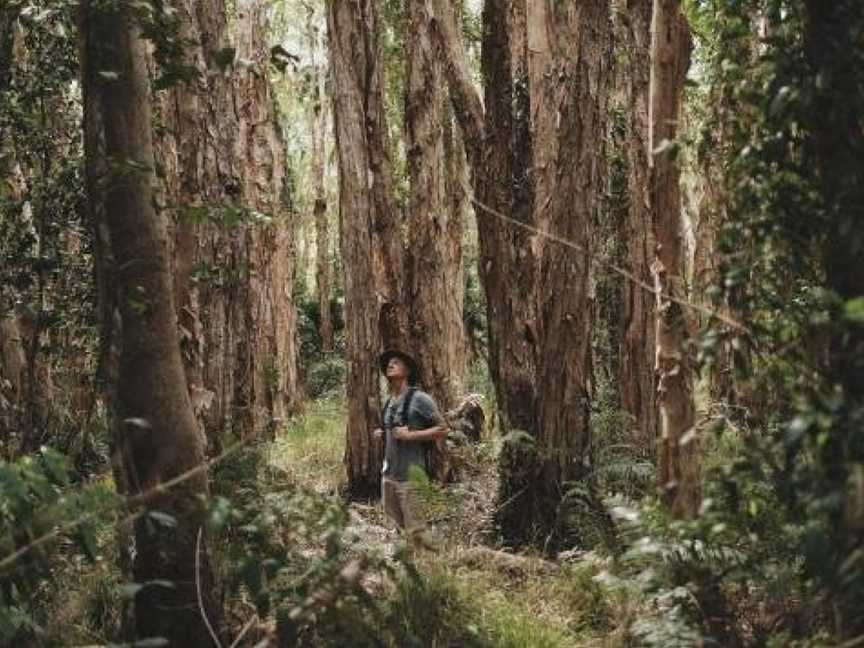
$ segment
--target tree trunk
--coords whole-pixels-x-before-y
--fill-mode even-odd
[[[4,294],[0,309],[0,445],[0,456],[11,460],[17,453],[18,442],[15,437],[20,431],[19,419],[24,405],[24,391],[27,378],[24,340],[19,327],[19,319],[11,302]],[[8,89],[12,76],[14,42],[14,31],[19,9],[6,4],[0,10],[0,94]],[[14,150],[5,134],[0,143],[0,174],[14,197],[19,183],[8,179],[14,176]]]
[[[452,310],[451,316],[459,328],[456,334],[459,353],[451,359],[453,363],[450,370],[461,393],[467,369],[468,341],[468,333],[464,325],[465,271],[463,256],[463,240],[465,219],[469,206],[465,188],[470,183],[467,167],[463,139],[448,99],[444,98],[444,129],[443,140],[445,164],[445,193],[448,199],[446,206],[448,213],[447,226],[444,234],[446,241],[444,247],[446,254],[445,261],[449,278],[449,290],[448,299]]]
[[[318,327],[322,352],[329,353],[333,351],[333,326],[330,305],[330,290],[331,280],[328,207],[325,183],[327,161],[325,153],[326,133],[326,113],[325,109],[326,89],[326,64],[324,60],[324,46],[315,20],[316,14],[310,9],[308,27],[313,59],[312,145],[311,171],[314,202],[312,211],[316,235],[316,290],[319,314],[319,323]]]
[[[444,412],[456,404],[461,388],[461,367],[465,351],[461,312],[461,291],[454,290],[454,285],[461,277],[461,213],[452,211],[448,191],[448,159],[445,153],[445,120],[450,118],[446,107],[439,51],[433,38],[430,14],[422,3],[412,2],[407,5],[407,32],[413,36],[406,40],[405,139],[410,191],[408,206],[408,279],[406,283],[406,302],[411,308],[411,345],[420,365],[421,382],[434,397]],[[432,473],[441,481],[446,481],[448,469],[442,442],[437,442],[431,455]],[[450,133],[450,161],[457,154]]]
[[[203,422],[213,450],[218,453],[221,433],[227,429],[242,436],[270,429],[298,403],[295,338],[296,318],[292,304],[293,276],[292,227],[283,204],[284,152],[275,122],[270,87],[265,73],[269,60],[264,31],[264,8],[260,0],[242,0],[236,4],[230,32],[224,2],[200,3],[184,0],[179,6],[183,36],[191,41],[185,63],[195,69],[196,77],[160,95],[160,115],[165,127],[158,142],[158,160],[164,172],[165,202],[175,213],[174,280],[186,373],[195,410]]]
[[[527,8],[532,134],[535,189],[535,220],[554,236],[574,243],[578,250],[548,240],[542,247],[538,292],[537,409],[536,447],[538,454],[538,474],[526,484],[527,490],[520,502],[523,530],[539,532],[551,540],[560,528],[559,508],[567,483],[586,478],[585,462],[589,439],[590,329],[593,310],[589,285],[591,229],[605,188],[604,146],[611,75],[609,68],[612,30],[608,0],[593,0],[580,4],[549,5],[545,0],[529,0]]]
[[[8,274],[0,292],[0,306],[8,313],[0,313],[10,337],[2,342],[3,354],[12,364],[3,371],[8,371],[10,386],[0,385],[0,409],[6,411],[8,449],[11,457],[33,453],[48,440],[54,412],[54,391],[51,360],[45,349],[53,347],[49,339],[51,273],[43,263],[34,264],[32,260],[46,258],[52,254],[50,243],[57,244],[57,237],[50,234],[53,214],[47,187],[56,180],[56,161],[63,149],[53,141],[66,132],[54,112],[60,110],[56,83],[41,84],[37,89],[29,88],[26,79],[33,76],[46,52],[41,43],[31,43],[33,29],[19,18],[25,7],[12,5],[0,8],[0,95],[10,91],[13,97],[20,92],[29,93],[36,122],[25,128],[25,140],[15,136],[15,125],[7,120],[5,132],[0,132],[0,174],[9,200],[18,207],[12,219],[24,239],[8,245],[23,246],[14,253],[33,278],[23,287]],[[20,344],[20,353],[13,349]],[[21,357],[24,364],[16,364]]]
[[[19,420],[24,401],[24,388],[26,384],[26,358],[18,318],[14,311],[0,317],[0,457],[10,460],[18,454],[19,443],[16,437],[20,430]]]
[[[526,129],[518,127],[526,121],[514,123],[514,109],[525,108],[522,94],[514,101],[514,83],[511,50],[510,0],[485,0],[483,11],[483,36],[481,64],[485,93],[485,112],[467,69],[461,40],[451,6],[443,0],[433,0],[435,32],[441,45],[445,73],[454,110],[461,126],[472,176],[478,232],[480,246],[479,273],[486,297],[489,344],[489,367],[505,429],[518,429],[531,433],[534,428],[534,390],[535,264],[531,236],[517,226],[502,220],[498,214],[530,224],[532,220],[531,191],[526,182],[524,167],[531,145]]]
[[[309,271],[311,263],[312,253],[313,234],[315,229],[315,223],[314,218],[311,220],[304,215],[299,218],[297,224],[297,248],[296,261],[295,265],[297,277],[296,283],[298,292],[304,296],[309,294]]]
[[[408,348],[406,309],[401,302],[403,262],[401,238],[398,225],[383,99],[383,62],[378,30],[378,14],[374,0],[332,0],[327,11],[333,83],[333,109],[340,181],[340,234],[345,302],[348,414],[347,419],[345,460],[350,494],[356,497],[375,496],[378,492],[383,447],[372,438],[372,430],[379,425],[380,403],[378,356],[383,347]]]
[[[628,65],[625,73],[629,82],[627,90],[628,108],[627,143],[629,206],[623,237],[626,251],[625,266],[627,271],[647,285],[652,283],[650,268],[655,249],[650,193],[650,178],[648,164],[649,102],[652,0],[628,0]],[[622,338],[619,359],[619,383],[622,409],[633,417],[639,446],[650,452],[654,449],[659,429],[656,395],[655,362],[655,297],[642,286],[625,279],[623,286]]]
[[[463,353],[459,307],[453,299],[452,283],[456,269],[447,266],[454,257],[448,248],[451,220],[460,216],[451,213],[447,191],[448,180],[444,144],[444,90],[438,51],[432,37],[430,15],[422,3],[407,3],[407,32],[412,35],[406,42],[405,135],[407,166],[411,186],[408,204],[409,278],[406,288],[406,301],[411,307],[411,339],[416,358],[420,361],[422,382],[445,411],[455,405],[460,387],[459,376],[452,373]]]
[[[662,144],[676,139],[685,76],[689,64],[690,44],[689,30],[677,0],[654,0],[652,27],[652,61],[650,91],[650,125],[651,205],[653,209],[656,256],[651,268],[657,293],[656,356],[657,392],[661,426],[661,440],[658,455],[658,477],[665,505],[674,516],[695,515],[700,504],[700,455],[699,444],[693,428],[695,420],[691,363],[689,357],[687,315],[680,302],[686,298],[683,253],[679,164],[670,150],[656,152]]]
[[[104,133],[85,132],[86,142],[104,141],[104,160],[88,157],[98,152],[88,149],[87,165],[103,171],[104,194],[90,197],[102,201],[103,226],[109,237],[117,292],[117,309],[122,326],[121,351],[116,390],[119,424],[113,432],[122,451],[124,471],[131,494],[147,494],[146,501],[154,510],[173,516],[174,525],[165,525],[145,514],[136,521],[136,550],[133,569],[135,582],[169,581],[173,587],[152,584],[140,590],[135,601],[137,638],[164,637],[175,646],[206,646],[212,643],[198,608],[209,610],[209,619],[215,623],[212,576],[205,558],[200,574],[196,570],[196,539],[203,522],[202,498],[209,494],[203,444],[188,395],[180,353],[172,288],[166,224],[154,207],[152,191],[154,162],[151,131],[150,92],[146,77],[144,45],[130,12],[116,10],[102,11],[89,4],[82,7],[82,83],[87,107],[99,105],[101,124],[90,114],[84,116],[87,129],[99,127]],[[153,489],[183,474],[186,480],[156,493]],[[198,601],[196,577],[203,581],[204,601]]]

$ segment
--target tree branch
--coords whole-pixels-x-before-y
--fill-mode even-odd
[[[477,164],[481,158],[485,116],[480,95],[472,80],[466,64],[466,57],[461,37],[456,25],[456,18],[449,0],[430,0],[432,11],[432,30],[441,47],[444,63],[444,72],[449,88],[451,102],[465,137],[465,145],[469,158],[476,170]]]

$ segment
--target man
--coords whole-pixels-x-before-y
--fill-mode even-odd
[[[425,535],[425,522],[415,502],[409,480],[412,469],[425,470],[425,444],[443,438],[446,434],[446,425],[437,405],[430,395],[416,387],[419,377],[417,362],[409,354],[395,350],[384,351],[379,358],[379,365],[388,382],[389,395],[382,413],[382,428],[375,430],[376,438],[385,437],[385,457],[382,472],[382,498],[385,514],[404,530],[412,547],[433,548]]]

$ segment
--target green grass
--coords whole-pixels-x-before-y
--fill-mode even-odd
[[[345,418],[344,403],[330,399],[310,402],[304,413],[291,421],[277,437],[270,450],[269,464],[284,471],[291,482],[303,485],[321,493],[339,492],[345,481],[343,459],[345,443]]]
[[[436,558],[421,563],[419,579],[405,578],[399,583],[390,605],[389,624],[397,645],[470,646],[480,648],[569,648],[591,645],[592,639],[608,631],[608,615],[598,586],[589,579],[593,574],[564,570],[559,575],[535,576],[516,581],[503,580],[497,572],[480,569],[457,569],[450,566],[452,560]]]

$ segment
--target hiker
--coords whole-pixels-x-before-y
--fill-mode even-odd
[[[425,521],[416,504],[409,479],[411,470],[414,466],[425,471],[425,451],[427,443],[446,437],[446,425],[437,405],[430,395],[418,388],[419,369],[415,360],[408,353],[390,349],[379,356],[379,365],[388,382],[389,395],[382,410],[381,423],[383,427],[374,431],[375,438],[385,437],[385,457],[382,470],[382,499],[385,515],[393,520],[406,534],[412,548],[421,547],[434,550],[425,533]]]

